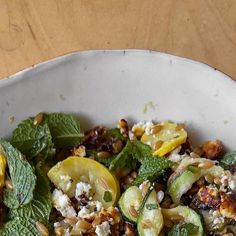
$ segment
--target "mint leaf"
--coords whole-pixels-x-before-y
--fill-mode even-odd
[[[236,165],[236,151],[232,152],[226,153],[220,161],[220,165],[225,169],[229,169],[231,165],[232,166]]]
[[[38,125],[34,125],[33,122],[33,118],[28,118],[30,119],[25,120],[19,124],[17,128],[13,131],[13,134],[11,140],[11,144],[19,150],[24,154],[29,157],[33,157],[38,155],[38,154],[44,150],[46,150],[46,151],[52,147],[52,141],[50,132],[49,128],[47,124]]]
[[[157,157],[151,156],[153,157],[146,157],[142,160],[142,164],[139,170],[138,176],[133,183],[133,185],[138,185],[142,183],[143,181],[148,180],[152,182],[153,181],[162,174],[163,174],[166,169],[170,168],[173,164],[174,163],[165,158],[161,157]]]
[[[94,159],[94,160],[98,161],[98,162],[103,164],[105,166],[109,168],[109,167],[111,163],[116,157],[117,156],[113,156],[106,158],[102,158],[98,157],[97,152],[98,151],[92,150],[86,150],[86,152],[88,156],[92,156]]]
[[[46,115],[46,117],[44,121],[44,123],[48,124],[53,140],[54,143],[57,148],[64,148],[73,147],[79,144],[80,143],[80,139],[83,135],[81,134],[79,121],[73,116],[68,114],[54,113],[52,114]]]
[[[17,218],[8,222],[7,222],[2,230],[0,230],[0,236],[40,236],[40,235],[37,229],[34,221],[24,218]]]
[[[188,236],[197,235],[198,231],[198,229],[199,227],[191,223],[186,223],[184,224],[180,224],[176,225],[168,232],[168,236]]]
[[[39,169],[38,167],[37,170],[37,179],[35,191],[33,200],[28,204],[24,206],[17,209],[11,209],[10,212],[10,218],[13,219],[17,217],[26,219],[27,218],[28,218],[35,221],[39,221],[47,225],[49,221],[49,218],[52,206],[51,198],[51,194],[48,179],[43,175]]]
[[[109,169],[113,171],[119,169],[126,168],[131,166],[133,161],[132,155],[133,147],[132,143],[129,140],[126,144],[126,145],[122,150],[114,159],[110,164]]]
[[[18,200],[13,190],[8,189],[4,189],[3,201],[5,205],[9,208],[18,208],[20,205]]]
[[[13,185],[13,190],[16,197],[20,205],[24,205],[28,203],[32,200],[33,196],[33,192],[35,187],[36,180],[36,176],[34,175],[33,170],[31,166],[26,159],[22,159],[22,154],[9,143],[3,140],[0,140],[0,149],[1,147],[3,153],[6,157],[8,165],[10,175]]]
[[[145,159],[145,158],[149,157],[151,158],[153,157],[152,152],[152,151],[151,147],[145,144],[140,141],[133,141],[132,143],[133,147],[133,151],[132,152],[133,158],[138,160],[138,161],[142,163]]]
[[[121,134],[119,129],[117,128],[111,128],[113,129],[108,129],[107,133],[108,133],[109,136],[114,137],[120,140],[125,142],[126,141],[128,140],[127,137],[125,137]]]

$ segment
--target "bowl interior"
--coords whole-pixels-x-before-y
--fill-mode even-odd
[[[114,51],[92,51],[75,53],[40,64],[17,74],[5,80],[0,81],[0,137],[7,137],[20,120],[33,115],[41,111],[48,112],[68,112],[78,114],[84,129],[99,124],[114,126],[120,118],[125,118],[131,122],[145,120],[170,120],[178,122],[185,122],[192,142],[197,143],[207,139],[221,139],[228,149],[235,149],[236,111],[236,83],[223,74],[204,64],[190,60],[161,53],[142,50],[116,50]],[[14,117],[13,123],[8,120]]]

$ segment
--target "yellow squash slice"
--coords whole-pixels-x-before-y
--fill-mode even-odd
[[[98,162],[92,159],[75,156],[71,156],[63,161],[58,163],[53,167],[49,170],[48,175],[49,179],[53,182],[55,186],[64,192],[70,197],[74,197],[75,193],[76,184],[81,181],[89,183],[96,194],[93,197],[94,200],[98,200],[102,203],[104,207],[108,207],[114,205],[119,196],[120,191],[119,188],[119,184],[115,177],[107,168]],[[68,189],[68,183],[62,181],[65,176],[71,178],[71,184]],[[109,200],[106,199],[105,195],[109,195]]]
[[[151,146],[153,150],[153,155],[156,156],[163,156],[168,153],[170,152],[180,145],[186,142],[187,137],[187,133],[182,126],[177,124],[173,123],[167,121],[161,124],[159,124],[153,127],[153,133],[148,135],[145,132],[141,138],[142,142]]]

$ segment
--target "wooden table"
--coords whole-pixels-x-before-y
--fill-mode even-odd
[[[91,49],[112,48],[145,48],[169,53],[190,58],[204,62],[222,71],[236,79],[236,0],[0,0],[0,77],[5,77],[31,65],[74,51]]]

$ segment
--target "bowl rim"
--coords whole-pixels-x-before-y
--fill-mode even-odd
[[[89,56],[101,54],[112,53],[120,53],[124,54],[129,53],[136,54],[140,53],[149,54],[155,54],[161,57],[177,60],[187,63],[194,64],[204,68],[207,68],[214,71],[218,74],[219,74],[221,79],[225,79],[229,81],[231,81],[232,85],[236,86],[236,79],[234,79],[225,73],[215,68],[204,62],[199,61],[185,57],[175,55],[159,51],[147,49],[97,49],[95,50],[86,50],[76,51],[64,54],[48,60],[35,64],[34,64],[29,67],[23,69],[9,76],[6,76],[0,79],[0,88],[21,78],[24,74],[34,70],[36,68],[41,68],[51,63],[57,63],[61,61],[65,61],[69,58],[75,56]]]

